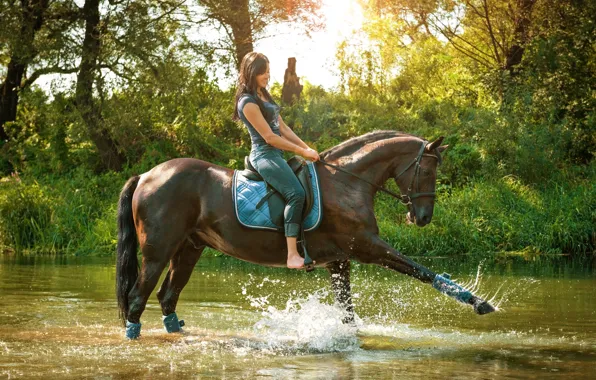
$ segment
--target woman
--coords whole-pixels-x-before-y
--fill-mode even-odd
[[[269,61],[263,54],[252,52],[244,56],[240,69],[235,100],[236,104],[233,118],[242,120],[250,134],[252,144],[249,158],[250,162],[265,181],[282,195],[286,202],[286,206],[284,210],[284,229],[288,247],[287,268],[304,268],[304,262],[297,250],[297,238],[301,230],[302,215],[305,198],[305,192],[291,169],[283,157],[282,150],[293,152],[313,161],[319,160],[319,155],[317,151],[308,147],[284,122],[279,114],[281,109],[274,101],[266,88],[269,80]]]

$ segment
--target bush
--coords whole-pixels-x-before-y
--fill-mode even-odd
[[[517,177],[509,176],[496,181],[474,181],[464,188],[453,189],[450,195],[441,193],[436,204],[432,223],[423,229],[405,223],[405,207],[394,207],[397,200],[383,195],[375,205],[382,237],[407,255],[469,255],[490,256],[502,252],[532,252],[536,254],[568,254],[577,256],[593,254],[596,250],[594,227],[596,223],[596,174],[591,170],[585,179],[577,180],[561,175],[557,182],[539,186],[524,185]]]
[[[42,188],[36,182],[28,186],[21,182],[17,176],[0,182],[0,245],[11,247],[18,252],[23,250],[33,248],[39,245],[53,245],[52,241],[47,240],[47,231],[51,229],[54,218],[51,201],[44,193]]]

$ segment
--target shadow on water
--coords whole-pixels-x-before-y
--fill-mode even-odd
[[[448,272],[462,283],[477,284],[479,292],[500,303],[500,311],[486,316],[476,316],[470,307],[459,304],[415,280],[374,266],[354,265],[352,272],[353,297],[358,318],[355,325],[342,325],[343,311],[334,306],[327,271],[321,270],[310,273],[260,267],[225,257],[206,257],[200,261],[181,297],[177,312],[187,323],[184,334],[166,335],[161,324],[161,312],[154,293],[143,316],[143,335],[139,341],[125,341],[118,319],[114,292],[115,272],[113,259],[57,256],[3,256],[0,263],[0,377],[125,377],[184,376],[303,378],[442,378],[449,376],[472,378],[545,378],[563,375],[591,379],[596,357],[596,298],[593,293],[596,285],[594,260],[581,260],[536,258],[532,261],[513,259],[486,261],[422,258],[416,260],[438,272]]]

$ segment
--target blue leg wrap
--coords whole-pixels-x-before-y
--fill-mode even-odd
[[[162,318],[165,328],[168,333],[178,332],[181,331],[181,327],[185,325],[183,320],[178,320],[178,318],[175,312],[166,316],[162,316]]]
[[[441,275],[436,275],[436,276],[433,282],[433,287],[439,291],[455,299],[460,302],[464,303],[469,304],[473,296],[471,292],[460,285],[451,280],[449,274],[444,273]]]
[[[135,339],[139,338],[141,330],[141,323],[132,323],[128,321],[126,323],[126,338],[131,339]]]

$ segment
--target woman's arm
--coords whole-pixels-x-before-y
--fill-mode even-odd
[[[287,126],[280,115],[278,118],[278,120],[280,128],[281,135],[287,140],[305,149],[309,149],[309,146],[302,141],[292,130],[292,129]]]
[[[257,104],[251,103],[247,103],[243,108],[243,112],[246,118],[257,131],[265,140],[269,144],[276,148],[302,155],[305,153],[305,148],[300,145],[298,145],[291,141],[277,135],[273,132],[263,116]],[[303,143],[306,148],[308,147]]]

